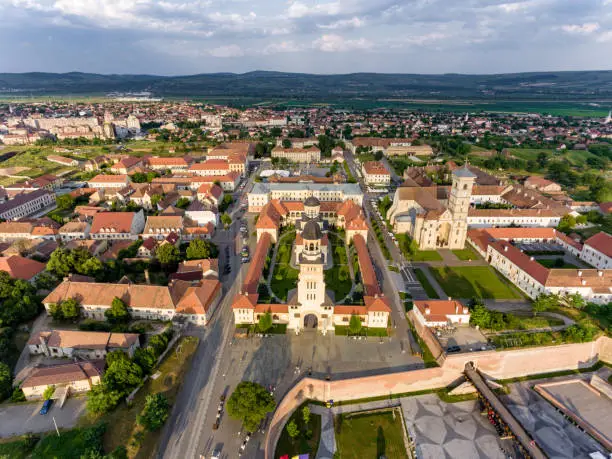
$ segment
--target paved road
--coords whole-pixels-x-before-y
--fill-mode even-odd
[[[53,404],[47,415],[40,415],[39,412],[43,402],[5,405],[0,408],[0,437],[4,438],[29,433],[39,433],[53,431],[55,428],[53,422],[54,417],[58,428],[71,428],[75,426],[78,420],[85,410],[86,399],[81,397],[67,399],[62,409]]]

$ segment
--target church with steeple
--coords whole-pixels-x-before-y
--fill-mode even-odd
[[[256,324],[263,313],[270,313],[274,323],[286,324],[288,329],[297,332],[307,329],[315,329],[324,334],[334,330],[336,326],[348,326],[351,316],[359,316],[364,327],[387,328],[391,310],[389,301],[380,289],[367,247],[368,229],[363,211],[360,206],[351,200],[339,201],[322,201],[311,195],[303,201],[273,200],[262,208],[256,224],[258,245],[240,292],[235,298],[232,306],[236,324]],[[293,244],[292,263],[299,271],[296,288],[290,291],[286,303],[264,304],[259,303],[259,289],[263,280],[261,276],[265,259],[273,243],[277,243],[280,229],[286,225],[295,225],[295,240]],[[344,234],[346,245],[353,244],[359,264],[358,274],[363,293],[362,304],[348,304],[352,298],[333,298],[333,292],[325,283],[325,271],[334,265],[328,234],[330,230]]]
[[[450,188],[433,184],[429,186],[421,186],[413,180],[408,180],[400,187],[395,192],[393,203],[388,212],[387,216],[396,233],[405,233],[418,243],[420,250],[431,250],[443,248],[450,249],[463,249],[465,244],[468,229],[467,220],[471,196],[476,177],[467,164],[452,171],[452,183]]]

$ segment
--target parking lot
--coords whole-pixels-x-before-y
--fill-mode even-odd
[[[51,431],[55,430],[54,419],[59,429],[74,427],[85,410],[86,400],[83,396],[67,400],[61,409],[54,403],[46,415],[39,414],[43,402],[37,402],[17,404],[13,404],[0,407],[0,437],[4,438],[31,433],[39,433]]]
[[[435,331],[437,337],[444,349],[456,349],[457,346],[459,349],[453,352],[469,352],[487,350],[492,348],[487,343],[487,338],[483,335],[481,331],[469,326],[459,326],[446,329],[439,329]]]

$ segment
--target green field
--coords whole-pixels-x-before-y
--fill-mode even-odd
[[[486,266],[477,266],[475,267],[452,267],[430,268],[431,272],[447,295],[450,297],[468,299],[473,298],[496,299],[524,299],[518,290],[499,277],[497,273],[491,268]]]
[[[428,279],[421,269],[415,267],[414,272],[417,279],[420,283],[430,299],[440,299],[436,291],[429,281]]]
[[[512,156],[528,161],[535,161],[540,153],[545,153],[548,157],[549,160],[554,159],[566,159],[574,166],[578,167],[583,166],[588,158],[592,158],[597,156],[585,150],[569,150],[559,151],[552,149],[524,148],[509,148],[508,151]]]
[[[363,414],[342,414],[337,416],[334,421],[334,426],[336,433],[336,442],[338,451],[342,459],[380,458],[384,457],[396,459],[408,459],[408,455],[404,441],[404,429],[401,416],[396,411],[395,416],[391,410],[377,413]]]

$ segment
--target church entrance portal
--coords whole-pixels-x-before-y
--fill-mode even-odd
[[[318,319],[316,315],[314,314],[307,314],[304,318],[304,329],[316,329],[318,324]]]

